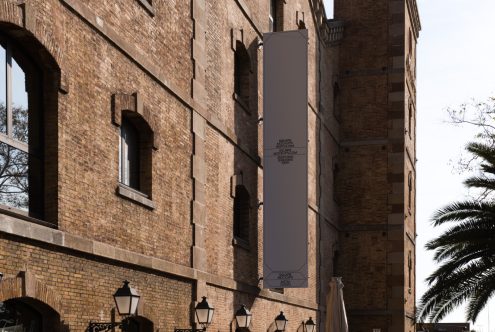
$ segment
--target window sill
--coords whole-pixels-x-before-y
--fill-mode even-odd
[[[233,93],[233,98],[245,112],[249,115],[251,115],[251,111],[249,109],[248,105],[243,101],[241,95],[240,97],[237,93]]]
[[[250,251],[250,249],[249,242],[246,240],[235,236],[232,241],[232,245],[235,247],[239,247],[248,251]]]
[[[273,292],[281,294],[284,294],[284,288],[271,288],[269,289],[272,293]]]
[[[151,209],[155,209],[155,205],[153,201],[149,199],[147,195],[127,186],[121,183],[119,183],[117,189],[117,194],[122,197]]]
[[[154,17],[156,14],[154,9],[152,5],[149,1],[145,0],[137,0],[152,17]]]
[[[19,209],[0,204],[0,214],[8,215],[12,217],[20,219],[34,223],[43,226],[55,229],[57,229],[56,225],[36,218],[29,216],[27,212]]]

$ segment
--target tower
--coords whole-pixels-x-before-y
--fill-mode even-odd
[[[344,294],[351,332],[378,332],[414,331],[415,299],[415,128],[416,90],[415,86],[416,42],[420,28],[419,16],[415,0],[335,0],[335,19],[344,21],[346,28],[340,51],[340,73],[339,78],[341,115],[339,169],[337,184],[337,194],[340,205],[341,245],[338,273],[342,275],[345,286]]]

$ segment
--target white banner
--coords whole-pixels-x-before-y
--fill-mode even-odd
[[[263,165],[264,169],[263,182],[263,259],[264,263],[263,276],[263,288],[300,288],[308,286],[308,188],[307,180],[308,172],[307,144],[308,140],[308,123],[307,119],[308,105],[308,35],[307,30],[297,30],[284,32],[266,33],[263,38],[263,134],[264,148]]]

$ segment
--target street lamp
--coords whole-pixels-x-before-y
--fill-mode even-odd
[[[306,332],[314,332],[315,330],[316,325],[312,319],[312,317],[311,317],[304,323],[305,331]]]
[[[130,287],[129,286],[129,281],[125,280],[123,286],[117,290],[113,296],[114,298],[119,315],[124,316],[134,315],[136,312],[140,298],[140,297],[136,290]]]
[[[136,313],[140,298],[140,296],[135,289],[129,287],[129,281],[125,280],[123,286],[117,290],[113,296],[119,314],[125,318],[120,322],[104,322],[100,323],[96,322],[90,322],[87,331],[90,332],[94,332],[109,331],[115,328],[115,327],[119,327],[122,331],[126,331],[128,326],[128,318]]]
[[[246,308],[244,304],[242,304],[240,308],[241,309],[238,309],[235,315],[236,321],[239,328],[248,328],[250,325],[251,320],[252,316],[251,312]]]
[[[202,301],[197,304],[195,308],[195,315],[197,323],[202,326],[202,329],[190,328],[192,329],[179,329],[175,328],[173,332],[189,332],[206,331],[206,327],[211,324],[214,312],[214,308],[207,303],[207,298],[203,296]]]
[[[288,321],[284,315],[282,310],[279,315],[275,318],[275,323],[277,331],[284,331],[286,327],[286,325]]]

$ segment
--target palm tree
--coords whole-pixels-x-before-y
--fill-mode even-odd
[[[436,322],[444,317],[456,307],[467,301],[466,318],[474,322],[479,314],[495,291],[495,201],[491,194],[495,188],[495,147],[478,143],[470,143],[467,147],[468,151],[481,160],[480,166],[481,174],[467,179],[464,183],[469,188],[477,188],[483,191],[480,199],[453,203],[437,211],[433,217],[433,224],[437,226],[447,224],[452,226],[437,238],[432,240],[425,245],[428,250],[434,250],[434,259],[440,266],[426,279],[430,288],[421,298],[418,312],[420,321],[428,319]]]

